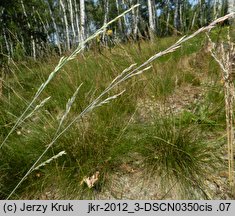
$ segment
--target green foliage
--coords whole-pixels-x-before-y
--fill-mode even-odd
[[[72,1],[72,11],[68,2],[63,0],[67,14],[63,14],[59,0],[22,0],[15,1],[11,0],[1,0],[0,6],[1,12],[0,17],[2,24],[0,30],[1,52],[8,55],[16,60],[20,60],[25,56],[34,57],[34,48],[38,59],[44,57],[49,53],[56,52],[60,54],[59,48],[64,52],[69,51],[66,45],[67,41],[66,34],[66,29],[64,17],[66,15],[70,34],[68,39],[72,47],[76,47],[80,41],[80,32],[78,31],[80,27],[79,16],[80,0]],[[227,13],[228,6],[225,0],[219,9],[218,4],[215,8],[211,1],[202,1],[202,4],[194,4],[189,0],[185,1],[155,1],[154,9],[157,15],[155,19],[156,35],[160,37],[171,35],[176,33],[180,35],[187,33],[209,23],[217,16],[222,16]],[[124,1],[124,3],[120,1],[117,9],[116,0],[109,0],[109,8],[107,16],[108,20],[112,19],[138,2],[140,3],[139,12],[135,10],[134,14],[131,13],[125,16],[125,23],[123,19],[120,20],[121,24],[116,22],[109,27],[114,31],[116,40],[128,40],[136,37],[132,35],[135,19],[133,15],[138,14],[138,38],[149,39],[148,25],[149,18],[147,1],[140,0]],[[104,22],[105,12],[105,0],[87,0],[85,3],[86,22],[85,27],[87,35],[102,26]],[[176,4],[180,4],[181,11],[176,12]],[[75,26],[75,37],[73,34],[72,26]],[[71,12],[73,12],[73,17],[71,21],[70,12]],[[178,19],[175,21],[175,14],[178,14]],[[19,43],[21,47],[24,50],[19,50]],[[217,9],[217,14],[214,14],[214,10]]]

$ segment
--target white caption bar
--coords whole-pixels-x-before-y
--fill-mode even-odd
[[[128,215],[147,216],[175,215],[176,216],[190,215],[215,216],[230,216],[235,215],[235,200],[207,201],[199,200],[187,201],[177,200],[168,201],[148,200],[144,201],[126,200],[102,200],[104,201],[96,200],[65,200],[61,201],[57,200],[12,200],[6,201],[2,200],[0,203],[0,216],[9,216],[13,215],[18,216],[40,216],[44,215],[49,216],[84,216],[88,215],[101,216],[117,215],[124,216]]]

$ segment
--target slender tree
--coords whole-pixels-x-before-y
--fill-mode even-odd
[[[107,24],[108,20],[109,12],[109,0],[105,0],[104,3],[104,20],[103,25]],[[102,36],[103,41],[105,41],[106,31],[106,29],[104,29],[104,32]]]
[[[32,34],[30,34],[30,36],[32,47],[32,55],[34,59],[35,61],[36,59],[36,47],[35,40]],[[31,24],[30,24],[28,16],[26,12],[23,0],[21,0],[21,4],[23,11],[23,13],[25,17],[27,20],[27,25],[30,31],[31,29]]]
[[[120,19],[118,20],[118,24],[119,34],[121,34],[122,36],[123,32],[122,23],[122,19]],[[120,13],[120,1],[119,0],[115,0],[117,12],[119,16]]]
[[[54,14],[52,12],[51,7],[48,0],[47,1],[48,7],[50,15],[54,29],[56,37],[55,39],[54,37],[54,42],[55,42],[57,46],[59,51],[59,55],[60,55],[62,54],[61,45],[60,37],[59,32],[55,19]]]
[[[124,32],[125,36],[128,32],[128,26],[127,15],[125,15],[123,16],[124,22],[124,30],[123,28]],[[124,11],[127,7],[126,2],[125,4],[125,0],[122,0],[122,8]]]
[[[80,40],[82,43],[85,39],[85,2],[84,0],[80,0]]]
[[[231,37],[234,42],[235,38],[235,14],[233,18],[234,19],[230,19],[231,31]],[[228,0],[228,12],[231,13],[233,13],[231,12],[235,13],[235,1],[231,0]]]
[[[63,14],[63,18],[65,25],[66,37],[66,41],[67,49],[69,50],[71,49],[70,45],[70,41],[69,28],[67,16],[66,11],[65,5],[63,1],[64,0],[60,0],[60,4]]]
[[[156,32],[155,29],[155,22],[154,18],[153,11],[155,12],[153,9],[154,5],[152,0],[148,0],[148,7],[149,23],[149,28],[150,38],[152,42],[154,39],[154,33]]]
[[[138,30],[139,14],[139,7],[138,7],[134,9],[133,9],[131,13],[132,14],[131,18],[132,26],[132,32],[134,40],[138,39],[137,38]],[[131,5],[138,4],[139,4],[139,0],[131,0],[130,3]]]
[[[75,12],[76,27],[76,33],[77,31],[76,38],[76,42],[79,42],[80,40],[80,36],[79,38],[80,32],[79,17],[79,12],[77,2],[78,1],[74,0]]]
[[[74,11],[73,7],[74,9],[72,2],[72,0],[69,0],[69,5],[70,19],[71,27],[73,35],[73,39],[72,42],[74,45],[76,38],[75,27],[74,20],[75,22],[74,15]]]
[[[175,2],[174,17],[174,34],[178,34],[177,33],[179,29],[180,24],[179,21],[179,12],[180,4],[180,0],[176,0]]]

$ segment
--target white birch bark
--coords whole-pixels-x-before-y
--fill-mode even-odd
[[[174,34],[177,34],[178,29],[179,25],[179,0],[176,0],[175,4],[174,15],[174,26],[175,30],[174,28]]]
[[[126,35],[128,32],[128,23],[126,15],[126,13],[123,17],[124,21],[124,27],[125,25],[124,29]],[[122,7],[125,11],[126,7],[125,0],[122,0]]]
[[[132,29],[132,33],[135,40],[136,38],[135,30],[136,20],[135,9],[132,9],[131,14]],[[130,0],[130,6],[134,4],[133,0]]]
[[[119,18],[118,23],[119,33],[122,34],[123,33],[122,24],[122,20],[120,19]],[[119,16],[120,12],[119,5],[119,0],[117,0],[115,1],[118,14]]]
[[[223,4],[227,3],[226,2],[226,0],[218,0],[218,12],[219,16],[217,17],[222,16],[222,12]],[[234,3],[234,0],[232,1],[228,0],[227,4],[228,2],[228,4],[231,3],[229,2]],[[228,6],[228,11],[229,9],[229,5]]]
[[[138,29],[139,15],[139,7],[138,7],[134,9],[132,9],[132,31],[134,39],[135,41],[137,38]],[[133,0],[131,2],[132,5],[137,4],[139,4],[139,0],[136,0],[136,2],[133,2]]]
[[[57,24],[56,24],[54,16],[50,7],[49,2],[47,2],[48,4],[49,11],[53,25],[55,31],[56,37],[56,44],[59,50],[59,53],[61,56],[62,52],[61,47],[61,43],[58,29]]]
[[[76,0],[74,0],[75,8],[75,13],[76,27],[76,31],[77,33],[76,38],[76,42],[78,42],[79,44],[80,38],[80,30],[79,21],[79,17],[78,6]]]
[[[66,37],[67,46],[67,50],[68,50],[72,49],[70,48],[70,44],[69,29],[68,22],[66,12],[65,6],[63,2],[63,0],[60,0],[60,5],[63,13],[63,17],[65,25]]]
[[[228,0],[228,12],[230,13],[235,12],[235,1],[233,0]]]
[[[107,24],[108,20],[109,8],[109,0],[105,0],[104,11],[105,12],[103,25]],[[105,38],[106,33],[106,29],[105,27],[102,37],[103,41],[106,41],[104,40]]]
[[[217,19],[218,15],[217,6],[217,1],[219,0],[214,0],[213,3],[213,19]]]
[[[84,0],[80,0],[80,27],[81,25],[80,30],[81,30],[80,33],[80,40],[82,43],[85,39],[85,2]]]
[[[139,15],[140,11],[139,13],[139,7],[137,7],[135,11],[136,12],[135,17],[135,23],[134,30],[134,34],[137,40],[138,32],[138,27],[139,19]],[[139,0],[137,0],[136,4],[139,4],[140,3]]]
[[[32,47],[32,55],[34,59],[35,61],[36,59],[36,46],[35,41],[32,35],[30,36]],[[27,25],[30,30],[31,28],[31,26],[28,20],[28,18],[24,5],[23,0],[21,0],[21,4],[23,11],[23,13],[27,20]]]
[[[169,8],[170,4],[169,6],[169,0],[167,0],[166,3],[167,19],[166,24],[166,31],[167,35],[169,31],[169,27],[170,15]]]
[[[72,0],[69,0],[69,4],[70,18],[71,26],[73,34],[73,40],[72,40],[74,44],[76,37],[76,36],[74,24],[74,16],[73,9]]]
[[[33,40],[35,40],[35,48],[37,51],[37,55],[40,56],[41,56],[42,53],[41,52],[40,48],[41,48],[39,44],[43,45],[39,42],[39,39],[37,37]],[[31,14],[31,20],[33,17],[34,23],[35,23],[39,22],[38,21],[35,15],[36,13],[35,8],[36,7],[32,6],[33,12],[33,14]]]
[[[155,28],[154,21],[153,12],[153,8],[152,1],[150,0],[148,0],[148,5],[149,21],[150,39],[152,42],[154,38]]]
[[[152,10],[152,16],[153,22],[152,20],[154,28],[154,32],[156,32],[156,7],[155,0],[151,0]]]
[[[231,27],[230,37],[231,37],[233,41],[235,37],[235,16],[234,14],[233,18],[230,19],[230,23]],[[228,0],[228,12],[230,13],[234,12],[235,14],[235,1],[233,0]]]

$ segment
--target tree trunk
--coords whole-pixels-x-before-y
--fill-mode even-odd
[[[79,18],[78,6],[76,0],[74,0],[75,8],[75,15],[76,25],[77,31],[76,42],[79,42],[80,40],[79,36],[80,34]]]
[[[118,21],[119,34],[121,34],[121,36],[123,32],[122,23],[121,17]],[[114,1],[116,2],[116,6],[118,15],[120,14],[119,4],[119,0]]]
[[[233,0],[228,0],[228,12],[230,13],[235,12],[235,1]]]
[[[200,26],[202,27],[206,22],[206,18],[205,13],[206,5],[205,0],[199,0],[199,7],[200,15],[199,20],[200,18]]]
[[[134,9],[133,8],[131,13],[132,15],[132,32],[134,40],[138,39],[137,38],[138,29],[139,13],[139,7],[138,7]],[[130,5],[139,4],[139,0],[137,0],[134,2],[133,0],[130,3],[132,4]]]
[[[104,20],[103,25],[107,24],[108,20],[109,8],[109,0],[105,0],[104,9],[105,14],[104,15]],[[102,40],[105,41],[106,32],[106,28],[105,28],[102,36]]]
[[[36,46],[35,41],[33,37],[33,35],[30,36],[32,47],[32,55],[34,59],[35,61],[36,59]],[[21,4],[23,11],[23,13],[27,20],[27,25],[30,30],[31,28],[31,26],[28,20],[28,18],[24,5],[23,0],[21,0]]]
[[[183,21],[183,4],[182,0],[179,0],[179,30],[182,30],[184,28]]]
[[[235,41],[235,16],[234,14],[233,19],[232,17],[229,21],[231,26],[230,38],[231,36],[232,41]],[[233,0],[228,0],[228,13],[232,13],[233,11],[235,14],[235,1]]]
[[[128,31],[128,24],[126,16],[126,13],[123,17],[124,21],[124,34],[127,35]],[[122,0],[122,7],[125,11],[126,9],[126,7],[125,0]]]
[[[169,27],[170,15],[169,6],[170,8],[169,1],[169,0],[166,1],[166,7],[165,5],[166,9],[167,16],[166,21],[166,36],[169,32]]]
[[[84,42],[85,38],[85,2],[84,0],[80,0],[80,27],[81,25],[80,30],[81,30],[80,35],[80,42]],[[84,49],[84,46],[83,47]]]
[[[68,22],[66,12],[65,6],[63,2],[63,0],[60,0],[60,5],[63,13],[63,17],[65,25],[66,36],[67,46],[67,50],[70,51],[71,47],[70,49],[70,44],[69,29]]]
[[[49,11],[53,25],[55,31],[56,37],[56,38],[55,42],[59,50],[59,55],[63,54],[62,53],[61,47],[60,43],[61,43],[58,29],[57,25],[55,21],[55,19],[50,6],[48,1],[47,0]]]
[[[152,0],[148,0],[148,5],[149,21],[149,29],[150,39],[153,43],[154,38],[155,28],[153,10],[153,6],[155,6],[151,3],[153,3]]]
[[[179,0],[176,0],[175,4],[174,15],[174,29],[175,27],[174,31],[175,36],[176,35],[179,29]]]
[[[76,43],[75,42],[76,36],[74,24],[74,20],[73,9],[72,0],[69,0],[69,4],[70,18],[71,26],[73,34],[73,37],[72,44]]]
[[[217,19],[218,15],[217,6],[217,1],[219,0],[214,0],[213,3],[213,19]]]

